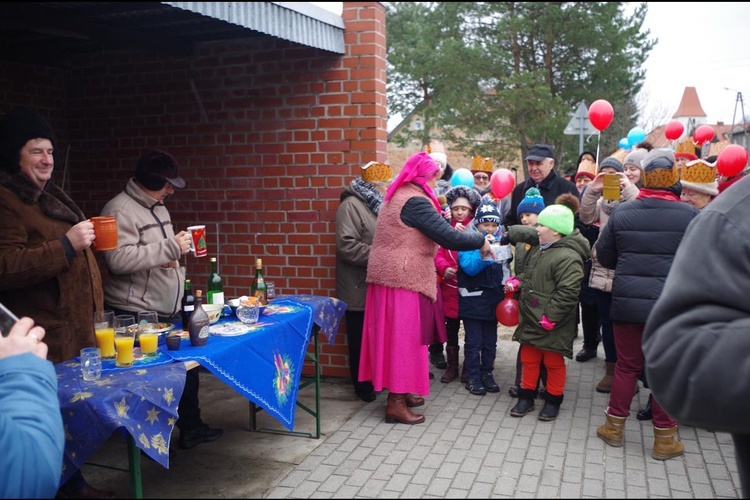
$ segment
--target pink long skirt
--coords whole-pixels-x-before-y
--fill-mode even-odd
[[[378,285],[369,284],[366,299],[359,377],[360,381],[372,381],[375,390],[380,391],[385,388],[394,393],[409,393],[428,396],[430,387],[429,376],[428,350],[427,345],[435,339],[444,342],[446,337],[441,300],[433,302],[427,297],[417,292]]]

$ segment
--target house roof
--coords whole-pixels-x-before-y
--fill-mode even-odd
[[[12,61],[38,63],[42,54],[45,64],[63,66],[67,57],[113,49],[156,51],[189,58],[194,52],[194,46],[202,42],[270,36],[339,54],[345,54],[343,17],[306,2],[205,2],[5,2],[0,5],[0,59]]]
[[[685,87],[682,98],[679,106],[672,118],[689,117],[705,117],[707,116],[702,107],[699,100],[696,88],[694,87]]]

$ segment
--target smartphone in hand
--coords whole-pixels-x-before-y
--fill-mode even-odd
[[[8,336],[9,333],[14,324],[18,321],[18,318],[6,307],[0,302],[0,333],[4,336]]]

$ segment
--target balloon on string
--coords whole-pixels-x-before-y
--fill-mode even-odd
[[[679,138],[683,134],[684,130],[684,126],[681,122],[674,120],[676,121],[669,122],[666,126],[664,131],[665,137],[669,140],[675,140]]]
[[[496,318],[502,325],[511,327],[516,326],[519,322],[519,310],[518,301],[512,297],[514,292],[506,291],[504,300],[500,301],[496,309]]]
[[[589,108],[588,115],[589,120],[594,127],[601,132],[609,126],[613,120],[614,116],[614,111],[612,105],[607,101],[603,99],[600,99],[593,102]]]
[[[709,125],[702,125],[697,127],[694,133],[693,137],[695,143],[701,145],[712,140],[714,136],[714,129]]]
[[[725,177],[732,177],[743,171],[747,165],[748,157],[748,151],[743,147],[737,144],[733,144],[728,146],[719,153],[716,163],[717,172]]]
[[[645,130],[639,127],[633,127],[628,133],[627,138],[630,145],[633,146],[641,142],[646,138],[646,134]]]
[[[465,186],[469,188],[474,188],[474,179],[473,175],[469,169],[463,168],[457,168],[453,173],[451,177],[451,187],[461,186]]]
[[[630,149],[631,146],[630,145],[628,138],[624,138],[621,138],[618,143],[618,146],[623,149]]]
[[[499,199],[504,197],[511,193],[515,185],[515,177],[511,170],[501,168],[492,173],[490,180],[490,184],[491,190],[494,196]]]

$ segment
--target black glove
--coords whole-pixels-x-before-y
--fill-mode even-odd
[[[502,233],[502,236],[499,241],[500,245],[506,245],[510,244],[510,239],[509,234],[507,231]]]

